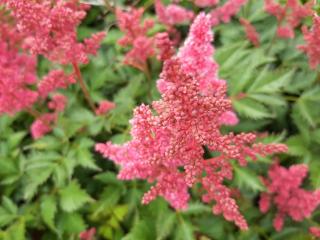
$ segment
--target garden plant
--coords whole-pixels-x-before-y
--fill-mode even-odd
[[[320,239],[320,3],[315,0],[13,0],[0,0],[0,240],[217,240],[299,240]]]

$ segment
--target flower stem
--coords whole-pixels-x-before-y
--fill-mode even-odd
[[[26,111],[32,116],[37,119],[41,116],[41,112],[40,114],[37,110],[31,108],[27,108]]]
[[[114,8],[109,1],[110,0],[106,0],[104,1],[106,6],[107,10],[113,13],[115,12],[115,9]]]
[[[85,98],[93,112],[96,110],[94,102],[90,96],[89,92],[86,86],[82,77],[81,72],[77,63],[72,63],[74,70],[77,77],[78,82],[80,86]]]

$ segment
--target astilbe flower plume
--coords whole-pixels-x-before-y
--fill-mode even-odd
[[[286,151],[286,146],[279,144],[254,144],[256,136],[250,133],[236,135],[232,133],[224,135],[220,132],[220,117],[226,112],[231,111],[231,102],[226,97],[226,84],[222,81],[214,90],[206,91],[200,86],[206,77],[193,69],[186,63],[186,53],[193,54],[189,59],[199,58],[199,63],[207,63],[205,52],[196,52],[198,48],[210,50],[208,46],[212,38],[210,18],[204,14],[200,14],[195,20],[191,28],[188,40],[180,51],[184,52],[165,60],[159,82],[161,82],[161,99],[152,103],[152,107],[143,104],[135,109],[133,118],[130,122],[132,126],[131,132],[132,140],[122,145],[115,145],[110,142],[96,145],[96,150],[105,157],[111,159],[122,167],[118,176],[122,180],[139,179],[145,179],[155,184],[144,196],[142,201],[145,205],[159,196],[163,196],[175,209],[186,209],[189,198],[188,188],[199,182],[202,186],[204,194],[202,198],[204,202],[215,202],[213,209],[214,214],[223,214],[226,219],[234,222],[242,229],[247,229],[247,223],[241,214],[235,201],[231,196],[233,191],[224,185],[224,179],[232,179],[232,167],[229,159],[237,159],[241,165],[246,165],[247,157],[255,159],[257,154],[263,155]],[[210,150],[220,152],[220,156],[209,159],[204,159],[204,145]],[[212,75],[205,68],[204,74]],[[192,47],[196,44],[200,45],[192,51]]]
[[[248,20],[244,18],[240,18],[240,22],[245,29],[246,35],[248,39],[255,47],[259,47],[260,43],[260,37],[254,26]]]
[[[230,22],[231,18],[232,17],[237,14],[241,7],[247,3],[247,0],[228,0],[228,1],[224,3],[224,5],[218,7],[213,9],[210,13],[211,19],[211,23],[213,26],[217,25],[221,22],[226,23]]]
[[[79,238],[82,240],[94,240],[94,237],[96,233],[96,228],[92,227],[94,228],[91,228],[82,232],[79,234]]]
[[[8,24],[13,19],[8,19],[0,9],[0,77],[0,114],[4,114],[4,113],[12,115],[20,111],[31,107],[37,99],[38,95],[37,92],[31,89],[31,85],[35,84],[37,80],[36,75],[36,58],[20,51],[19,47],[22,40],[22,37],[13,24]]]
[[[320,203],[320,190],[312,191],[308,191],[300,188],[304,178],[306,178],[308,171],[308,166],[303,164],[291,165],[288,169],[280,166],[277,162],[270,167],[268,174],[268,178],[263,178],[263,182],[267,188],[267,192],[261,194],[260,201],[259,203],[261,212],[266,213],[269,209],[273,201],[278,211],[274,219],[273,224],[276,230],[279,231],[283,228],[284,221],[286,216],[290,217],[295,221],[301,221],[311,216],[312,213]]]
[[[196,24],[191,26],[189,35],[184,44],[179,51],[178,56],[181,60],[182,66],[184,70],[198,79],[200,89],[202,93],[207,94],[213,94],[218,89],[222,86],[226,84],[225,80],[219,79],[218,74],[218,65],[212,58],[214,53],[214,49],[211,43],[213,40],[213,36],[212,32],[207,30],[211,27],[209,21],[203,21],[201,26]],[[234,125],[238,123],[237,115],[230,111],[224,112],[219,119],[221,124]]]
[[[320,238],[320,227],[310,227],[309,230],[310,234],[317,238]]]
[[[306,26],[303,26],[302,30],[303,32],[305,43],[306,41],[305,45],[299,46],[298,48],[307,54],[309,58],[309,63],[311,68],[315,69],[320,63],[320,17],[317,15],[315,15],[313,20],[313,24],[310,30],[308,30]]]
[[[131,7],[127,12],[117,7],[116,12],[116,16],[118,25],[121,31],[125,34],[122,38],[118,40],[118,44],[122,46],[129,46],[133,48],[125,55],[124,63],[132,66],[141,70],[142,71],[146,71],[146,62],[148,58],[154,54],[153,38],[147,36],[148,30],[153,27],[153,20],[148,19],[141,23],[144,10],[143,8],[136,9]]]
[[[278,37],[283,38],[292,38],[295,36],[294,31],[295,28],[298,27],[303,19],[314,14],[312,7],[314,6],[315,2],[314,0],[308,0],[305,4],[301,4],[299,0],[288,0],[284,6],[274,0],[264,0],[264,7],[266,12],[276,17],[278,22],[277,33]]]
[[[115,103],[105,100],[104,100],[99,103],[99,107],[97,108],[95,113],[97,114],[95,115],[103,115],[107,113],[111,110],[115,108],[116,107]]]
[[[104,33],[100,33],[92,36],[92,38],[86,39],[84,43],[78,42],[77,37],[76,29],[86,15],[86,11],[90,5],[81,4],[78,0],[41,0],[37,1],[23,0],[0,0],[0,3],[4,3],[6,7],[10,10],[17,23],[17,27],[20,33],[24,35],[24,48],[30,50],[34,55],[42,54],[50,60],[63,64],[78,63],[88,63],[88,54],[93,54],[99,46],[101,41],[104,37]]]
[[[167,32],[162,32],[164,33],[158,33],[155,37],[155,45],[158,51],[157,57],[160,61],[164,61],[171,58],[175,53],[174,45],[172,41],[170,40],[169,35]]]
[[[46,134],[52,131],[53,127],[57,121],[59,113],[63,112],[67,104],[67,99],[64,95],[55,93],[57,94],[53,95],[51,101],[48,102],[48,108],[53,111],[51,112],[45,113],[37,117],[31,126],[31,134],[34,139],[38,139],[42,137]]]
[[[194,2],[196,6],[201,7],[208,7],[213,6],[219,3],[219,0],[195,0]]]
[[[155,3],[155,7],[156,13],[160,22],[169,26],[175,25],[176,24],[180,24],[192,20],[194,16],[193,12],[182,7],[176,4],[170,4],[166,6],[162,4],[161,0],[156,0]]]
[[[74,74],[68,75],[62,70],[52,70],[45,76],[43,78],[38,84],[38,90],[39,94],[42,98],[46,98],[49,94],[50,93],[55,91],[58,89],[65,89],[71,84],[75,83],[76,81],[73,75]]]

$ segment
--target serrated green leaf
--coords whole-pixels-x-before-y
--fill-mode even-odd
[[[199,202],[194,202],[189,204],[187,209],[182,212],[182,214],[187,215],[194,215],[199,214],[210,213],[211,211],[210,207]]]
[[[2,207],[0,207],[0,227],[3,227],[9,224],[14,221],[17,217],[18,216],[9,212],[8,211],[8,210]]]
[[[237,182],[240,187],[246,187],[256,192],[265,190],[265,188],[258,177],[258,176],[248,170],[244,168],[235,167],[235,178]]]
[[[78,234],[86,229],[87,226],[86,225],[84,221],[82,216],[78,213],[62,213],[62,214],[58,216],[58,228],[63,232],[69,233]]]
[[[167,213],[169,214],[162,214],[159,218],[157,222],[157,227],[156,225],[157,233],[157,238],[155,239],[160,240],[167,239],[167,238],[171,233],[176,223],[176,215],[172,213]]]
[[[55,215],[57,211],[57,204],[55,196],[51,195],[46,195],[48,196],[44,196],[41,200],[40,207],[41,211],[41,215],[44,222],[53,230],[55,230],[55,222],[54,224]]]
[[[25,240],[25,224],[23,220],[19,220],[14,224],[9,227],[7,231],[6,230],[7,235],[5,240]]]
[[[268,118],[272,117],[266,108],[261,104],[257,102],[255,102],[247,98],[246,99],[242,99],[238,101],[234,101],[233,104],[236,110],[239,114],[249,118],[256,119]]]
[[[81,188],[78,182],[74,181],[73,180],[70,184],[61,190],[60,191],[60,205],[63,210],[67,212],[72,212],[78,209],[91,200],[90,196],[82,189]]]
[[[178,224],[175,236],[175,240],[194,240],[193,231],[193,230],[192,226],[184,221],[180,221],[180,223]]]

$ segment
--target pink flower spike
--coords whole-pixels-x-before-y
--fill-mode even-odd
[[[96,228],[93,227],[89,229],[80,233],[79,236],[80,239],[83,240],[93,240],[96,233]]]
[[[111,110],[115,108],[117,106],[114,103],[106,100],[104,100],[99,103],[99,106],[96,110],[96,115],[103,115],[107,113]]]
[[[317,238],[320,238],[320,227],[310,227],[309,230],[310,234]]]
[[[259,47],[260,43],[260,37],[254,26],[246,19],[242,18],[240,18],[240,22],[245,29],[246,35],[248,39],[255,47]]]
[[[148,30],[153,27],[153,20],[147,20],[142,23],[143,8],[136,9],[134,8],[128,9],[130,10],[126,12],[117,7],[116,12],[116,16],[120,30],[125,34],[122,38],[118,40],[118,44],[122,46],[129,46],[133,48],[125,55],[124,64],[130,65],[142,71],[145,71],[147,59],[154,54],[153,39],[148,37],[147,34]]]
[[[55,94],[52,98],[52,99],[48,104],[49,109],[53,110],[57,112],[62,112],[64,110],[67,103],[67,98],[63,95],[59,94]]]
[[[164,6],[161,1],[162,0],[156,0],[155,5],[156,12],[160,22],[169,26],[177,24],[181,24],[185,22],[187,22],[193,19],[194,15],[194,13],[178,5],[174,4],[169,4],[168,6]]]
[[[295,221],[299,222],[311,216],[312,212],[316,209],[320,202],[319,194],[319,190],[313,191],[306,191],[300,187],[304,179],[307,175],[308,169],[307,165],[301,164],[293,165],[287,169],[275,163],[270,168],[268,174],[268,179],[264,180],[264,183],[267,188],[267,192],[261,194],[260,203],[260,210],[263,212],[267,212],[271,203],[275,205],[278,211],[274,220],[274,226],[277,231],[281,231],[286,216],[290,217]]]
[[[215,5],[218,4],[219,0],[194,0],[195,5],[199,7],[210,7]]]
[[[8,114],[12,115],[18,112],[31,107],[36,101],[38,97],[38,93],[31,89],[31,85],[36,83],[37,79],[36,72],[36,66],[37,62],[35,57],[24,53],[19,49],[22,37],[14,25],[14,21],[12,25],[6,22],[12,22],[6,19],[0,19],[0,92],[0,114]]]
[[[305,44],[300,46],[297,47],[302,51],[308,56],[310,68],[314,69],[318,68],[317,67],[320,63],[320,47],[319,49],[320,43],[320,17],[316,14],[313,19],[313,24],[310,30],[308,30],[306,26],[303,26],[302,31],[304,36]]]
[[[42,98],[47,98],[48,94],[58,89],[65,89],[71,84],[75,83],[76,81],[73,75],[67,75],[61,70],[52,70],[51,72],[42,79],[38,85],[38,91],[39,93]]]
[[[231,101],[227,98],[225,81],[220,80],[217,75],[218,66],[212,58],[214,48],[210,45],[213,38],[209,16],[202,13],[197,16],[192,25],[187,39],[177,55],[165,60],[157,85],[162,99],[153,102],[151,107],[143,104],[135,108],[131,122],[131,140],[123,145],[117,145],[110,142],[103,144],[96,144],[96,150],[106,158],[111,159],[122,167],[117,177],[122,180],[143,179],[154,184],[147,193],[143,196],[142,203],[147,204],[160,195],[175,209],[186,209],[190,196],[188,190],[195,184],[201,185],[202,201],[209,204],[213,203],[212,212],[216,214],[222,214],[226,220],[234,222],[241,230],[247,230],[248,226],[233,197],[233,190],[224,185],[226,179],[231,180],[233,176],[233,170],[229,159],[237,159],[240,165],[245,166],[248,158],[255,159],[260,155],[284,151],[286,147],[280,144],[267,145],[261,144],[254,145],[256,138],[255,134],[238,134],[230,133],[225,135],[220,131],[222,115],[231,110]],[[217,157],[210,159],[204,159],[204,145],[210,150],[221,153]]]
[[[18,30],[25,36],[24,44],[24,48],[30,50],[32,54],[38,55],[39,54],[43,55],[51,61],[57,62],[61,64],[80,63],[88,63],[88,53],[95,53],[102,35],[94,35],[93,38],[85,43],[78,42],[77,37],[77,28],[86,15],[86,10],[88,9],[88,5],[81,4],[78,0],[66,1],[59,0],[57,1],[36,1],[36,2],[28,0],[3,0],[4,3],[11,12],[17,23]]]
[[[38,139],[40,138],[51,131],[52,129],[52,124],[56,121],[57,117],[55,113],[48,113],[41,116],[32,123],[31,128],[31,134],[34,139]]]
[[[278,37],[283,38],[292,38],[290,39],[294,38],[294,33],[293,29],[289,26],[279,26],[277,29],[277,33]]]
[[[210,12],[211,22],[211,23],[213,26],[217,25],[221,22],[227,23],[230,22],[231,18],[232,17],[238,13],[242,6],[246,4],[247,2],[247,0],[229,0],[223,5],[214,9]]]
[[[155,38],[155,44],[157,48],[159,51],[158,55],[158,59],[162,61],[166,60],[170,58],[174,55],[175,51],[173,44],[173,43],[169,38],[169,36],[167,32],[163,32],[165,33],[158,33]]]

